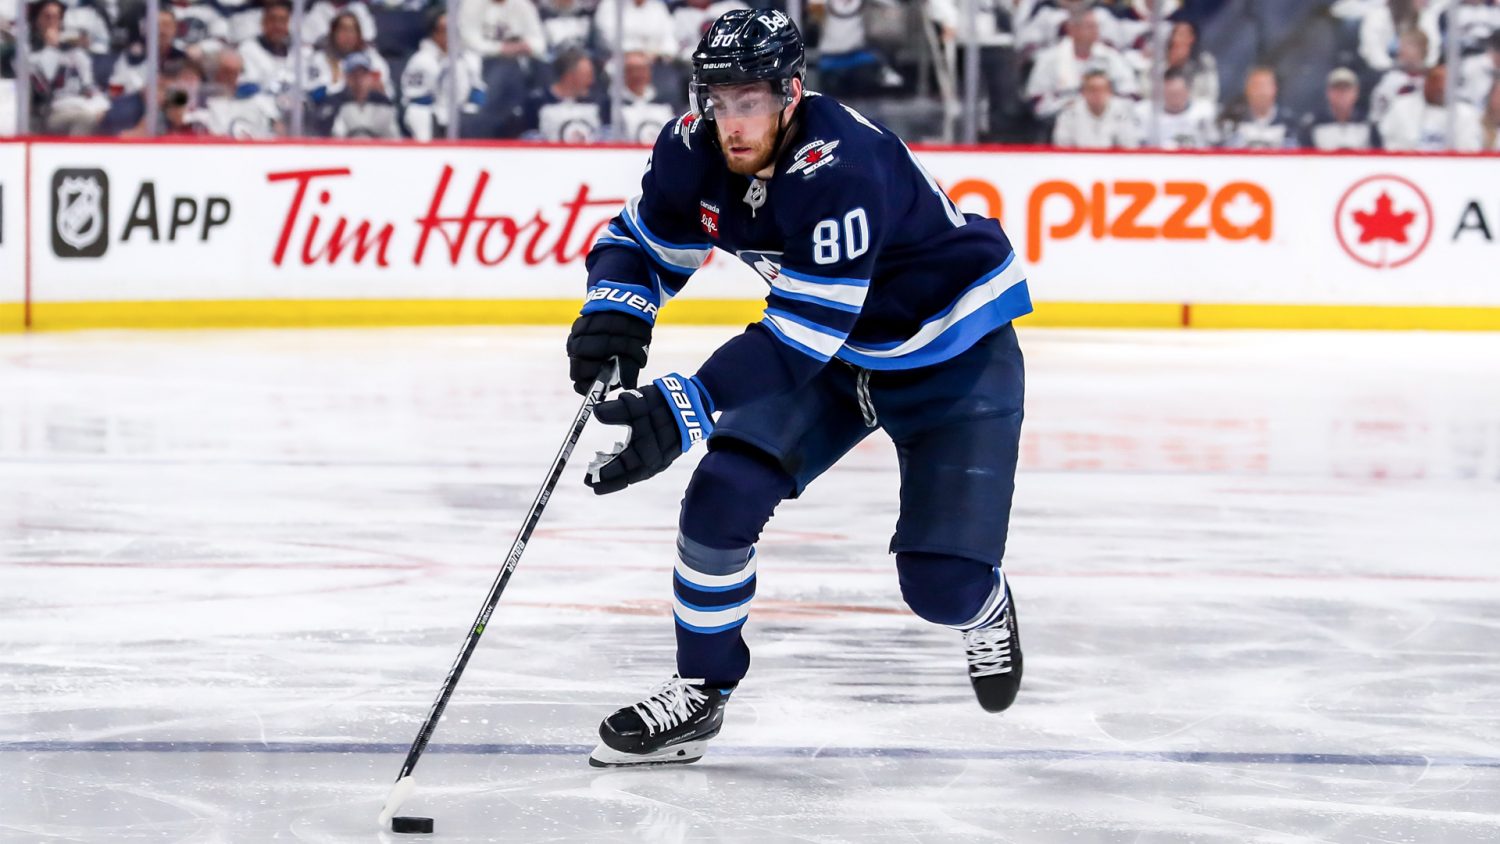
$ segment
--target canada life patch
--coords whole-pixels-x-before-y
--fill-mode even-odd
[[[705,200],[700,200],[700,224],[704,232],[715,238],[719,238],[719,217],[720,211],[719,207]]]
[[[791,174],[802,172],[804,176],[809,176],[819,169],[833,162],[835,157],[833,153],[840,143],[840,139],[831,141],[815,140],[805,145],[796,152],[793,163],[789,167],[786,173]]]

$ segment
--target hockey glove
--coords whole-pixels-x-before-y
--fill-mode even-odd
[[[616,311],[597,311],[581,315],[574,321],[567,343],[567,352],[570,359],[570,376],[578,393],[585,395],[606,362],[613,357],[618,357],[620,365],[619,376],[621,385],[628,390],[636,387],[640,369],[646,364],[652,330],[652,324],[638,317]]]
[[[590,466],[585,482],[597,494],[607,494],[652,477],[664,470],[696,442],[707,439],[713,429],[713,403],[699,381],[675,373],[656,380],[640,390],[627,390],[614,399],[598,404],[595,414],[601,423],[629,426],[628,438],[615,453],[601,453]]]

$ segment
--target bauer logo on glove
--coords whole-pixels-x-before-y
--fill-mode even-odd
[[[589,468],[585,483],[598,494],[607,494],[659,474],[696,443],[708,438],[713,430],[713,402],[699,380],[674,373],[656,380],[640,390],[628,390],[598,406],[596,416],[603,424],[622,425],[629,428],[626,441],[611,454],[602,453]]]

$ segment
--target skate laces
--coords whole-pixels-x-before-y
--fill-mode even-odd
[[[994,627],[965,632],[965,642],[971,677],[982,677],[1008,673],[1012,670],[1011,661],[1011,631],[1009,621],[1009,608]]]
[[[681,724],[693,714],[696,705],[707,701],[707,695],[690,681],[679,677],[673,677],[660,685],[644,700],[632,707],[641,717],[649,734],[663,732]]]

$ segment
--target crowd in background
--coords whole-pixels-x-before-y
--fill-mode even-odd
[[[916,140],[952,135],[952,106],[974,66],[977,138],[988,141],[1097,147],[1500,150],[1500,7],[1495,0],[1169,0],[1153,11],[1149,0],[972,0],[858,0],[806,0],[795,7],[810,46],[810,87],[853,102]],[[289,0],[163,0],[155,21],[140,0],[0,0],[0,78],[16,79],[16,15],[26,14],[32,134],[125,136],[196,134],[249,138],[283,137],[299,125],[303,135],[426,140],[446,136],[454,114],[459,136],[475,138],[535,138],[553,141],[648,140],[685,107],[691,53],[710,20],[746,3],[733,0],[459,0],[451,28],[445,4],[428,0],[306,0],[297,39]],[[16,131],[18,85],[0,82],[0,135]],[[148,67],[155,63],[159,112],[148,115]],[[621,87],[611,97],[610,72],[619,72]],[[782,0],[752,0],[752,5],[786,7]],[[160,47],[148,56],[151,28]]]

